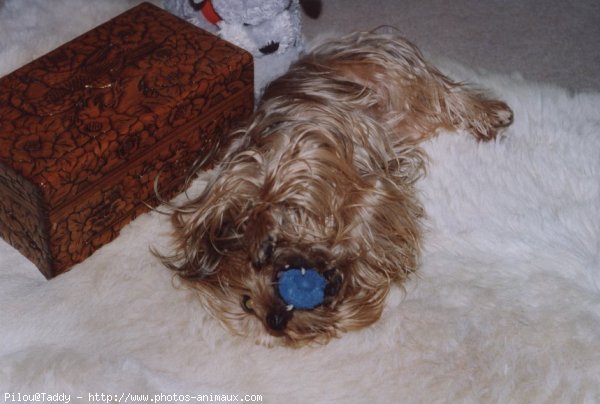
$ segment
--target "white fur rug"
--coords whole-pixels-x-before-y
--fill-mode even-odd
[[[156,213],[143,215],[124,229],[121,236],[66,274],[48,282],[8,244],[0,242],[0,399],[7,393],[71,393],[73,402],[90,402],[89,393],[120,394],[206,394],[259,395],[268,403],[285,402],[500,402],[600,402],[600,140],[600,94],[569,94],[558,88],[527,83],[518,77],[500,77],[474,72],[446,63],[445,70],[455,77],[476,82],[491,89],[515,109],[515,122],[501,142],[479,144],[465,136],[441,136],[425,146],[431,157],[429,175],[420,184],[429,218],[422,271],[408,283],[406,295],[394,289],[381,321],[369,329],[348,334],[324,347],[295,350],[264,348],[224,332],[197,303],[192,292],[173,288],[171,276],[148,251],[150,245],[168,245],[169,220]],[[0,76],[127,8],[130,3],[119,1],[0,1]]]

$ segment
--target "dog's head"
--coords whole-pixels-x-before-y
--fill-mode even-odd
[[[236,139],[223,160],[212,173],[202,194],[179,208],[173,217],[178,246],[177,253],[165,262],[201,292],[202,298],[215,316],[236,333],[253,337],[263,344],[303,345],[309,342],[325,342],[340,332],[364,327],[379,319],[391,283],[403,279],[415,269],[418,254],[420,206],[415,197],[413,184],[422,169],[422,158],[414,146],[392,143],[376,106],[376,93],[323,67],[307,61],[294,67],[291,72],[272,83],[251,122],[235,134]],[[305,309],[294,307],[280,295],[278,284],[283,272],[291,268],[313,268],[324,279],[323,298],[316,307]]]

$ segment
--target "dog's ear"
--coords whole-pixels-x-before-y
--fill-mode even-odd
[[[203,190],[198,196],[192,197],[182,204],[173,207],[172,221],[176,243],[174,256],[163,260],[166,265],[185,278],[203,278],[215,274],[223,257],[242,248],[249,207],[252,206],[257,193],[257,187],[248,180],[250,174],[258,171],[255,164],[251,162],[233,162],[226,156],[226,162],[211,173]]]
[[[259,156],[252,153],[238,153],[239,149],[246,146],[247,138],[233,142],[218,168],[212,172],[203,191],[196,197],[190,199],[180,206],[174,207],[172,219],[176,242],[176,254],[164,263],[185,278],[204,278],[218,272],[220,263],[225,256],[242,250],[247,242],[245,235],[248,222],[252,221],[252,213],[262,185],[260,178],[262,170]]]
[[[319,17],[322,9],[322,4],[320,0],[300,0],[299,2],[302,9],[307,16],[311,18],[315,19]]]
[[[161,257],[165,264],[183,277],[189,279],[200,279],[205,278],[216,273],[222,258],[229,250],[233,249],[240,238],[231,213],[233,200],[215,200],[215,196],[205,192],[198,197],[175,209],[172,219],[176,243],[174,255],[169,257]]]

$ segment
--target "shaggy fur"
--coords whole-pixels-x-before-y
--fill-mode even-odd
[[[265,349],[241,337],[228,336],[198,303],[196,290],[173,289],[171,275],[148,251],[149,246],[168,252],[170,219],[154,211],[140,216],[122,230],[120,236],[71,271],[49,281],[25,258],[0,239],[0,363],[2,393],[72,393],[72,403],[91,392],[189,393],[261,394],[264,402],[313,402],[502,403],[598,402],[600,366],[600,228],[596,219],[600,216],[600,115],[600,93],[575,93],[551,85],[530,83],[517,75],[499,76],[440,60],[438,66],[451,77],[475,82],[501,96],[515,110],[515,119],[502,142],[478,143],[466,136],[444,135],[421,145],[430,160],[426,176],[416,184],[425,212],[420,270],[405,283],[407,297],[394,285],[388,294],[381,319],[371,327],[345,335],[318,349]],[[593,66],[589,40],[591,20],[579,19],[577,34],[569,26],[575,12],[590,15],[591,1],[581,2],[581,8],[555,1],[542,13],[532,5],[519,4],[518,13],[488,13],[493,2],[452,2],[455,13],[424,11],[423,2],[378,2],[376,7],[354,1],[329,0],[319,26],[345,31],[369,21],[414,22],[409,28],[435,51],[428,37],[447,42],[442,54],[500,71],[511,64],[531,79],[541,70],[553,79],[566,84],[597,83],[598,74],[577,74],[579,65]],[[128,8],[132,1],[42,0],[0,0],[0,74],[4,74]],[[200,193],[207,173],[192,184],[188,194]],[[561,41],[548,41],[547,31],[549,16],[553,17],[552,31]],[[524,22],[532,36],[523,42]],[[447,38],[436,35],[447,30]]]
[[[311,342],[325,342],[342,331],[355,330],[370,325],[380,317],[391,282],[402,282],[417,268],[420,248],[422,208],[415,195],[414,184],[423,172],[423,157],[416,144],[434,135],[438,129],[469,129],[477,139],[489,140],[512,121],[512,112],[503,102],[495,101],[450,80],[425,61],[417,49],[403,38],[363,31],[323,44],[297,62],[289,72],[268,86],[261,105],[247,126],[233,134],[235,140],[202,195],[177,208],[173,220],[178,244],[175,256],[165,258],[165,263],[202,292],[203,300],[217,318],[235,333],[248,335],[267,345],[278,343],[295,346]],[[328,279],[324,304],[312,310],[290,310],[276,292],[277,276],[289,265],[315,268]]]

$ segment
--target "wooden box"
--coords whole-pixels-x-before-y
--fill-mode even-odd
[[[144,3],[122,14],[10,74],[0,79],[0,235],[27,257],[49,278],[65,271],[117,236],[124,225],[156,203],[154,184],[163,198],[170,198],[181,190],[190,167],[196,160],[210,154],[221,143],[220,138],[253,111],[253,63],[248,53],[152,5]]]

